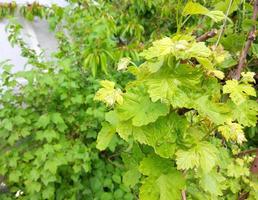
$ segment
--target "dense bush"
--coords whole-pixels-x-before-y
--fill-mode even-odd
[[[73,0],[65,9],[57,6],[45,7],[35,3],[20,8],[15,4],[1,4],[1,17],[12,16],[16,8],[28,21],[38,17],[48,19],[50,28],[56,36],[59,46],[58,50],[48,62],[43,55],[38,55],[20,37],[21,26],[11,18],[7,29],[11,43],[20,47],[23,55],[33,67],[27,71],[11,73],[12,65],[7,62],[2,62],[0,108],[0,175],[5,176],[6,191],[0,194],[0,199],[14,199],[16,195],[20,199],[139,199],[143,200],[210,199],[258,199],[257,169],[253,163],[254,156],[245,151],[258,145],[256,122],[258,108],[256,98],[254,72],[257,68],[258,48],[256,38],[250,39],[250,33],[255,33],[253,17],[256,11],[251,3],[244,1],[199,1],[195,3],[190,1],[158,0],[138,1],[134,0],[101,1]],[[248,36],[252,46],[244,57],[248,62],[243,65],[238,65],[240,54]]]

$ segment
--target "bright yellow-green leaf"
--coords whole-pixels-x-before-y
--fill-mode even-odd
[[[189,15],[194,15],[199,14],[204,15],[208,13],[209,11],[209,10],[200,4],[199,3],[195,3],[191,1],[189,1],[186,5],[183,10],[183,14],[184,16]]]
[[[255,73],[253,72],[242,72],[241,75],[242,76],[241,81],[247,84],[248,83],[255,83],[255,78],[254,80]]]
[[[208,11],[210,12],[206,13],[206,16],[210,17],[212,19],[216,22],[218,22],[224,20],[225,16],[226,17],[222,11]]]
[[[209,10],[205,7],[198,3],[195,3],[191,1],[189,1],[184,8],[183,12],[183,16],[190,15],[196,15],[200,14],[201,15],[205,15],[209,17],[215,21],[216,22],[218,22],[224,19],[225,17],[224,13],[223,12],[218,10],[212,11]]]
[[[118,104],[122,104],[123,102],[122,91],[119,89],[115,89],[115,83],[107,80],[103,80],[105,81],[101,81],[100,83],[103,88],[99,89],[96,94],[94,98],[94,100],[101,101],[105,103],[109,106],[113,106],[117,101]]]
[[[240,144],[242,144],[242,142],[246,141],[245,134],[244,136],[243,128],[240,124],[236,123],[234,123],[230,122],[226,124],[219,127],[218,130],[227,141],[230,140],[232,140]]]
[[[193,58],[202,57],[209,57],[211,54],[212,53],[210,49],[206,46],[204,42],[195,42],[197,43],[192,43],[189,47],[191,48],[187,49],[186,50],[187,56],[188,58],[195,57]]]
[[[225,76],[223,72],[219,70],[211,70],[210,69],[209,74],[212,74],[219,79],[222,79],[220,80],[224,79]]]
[[[229,94],[229,95],[232,100],[236,105],[240,105],[242,103],[249,98],[247,97],[250,96],[256,96],[256,93],[254,88],[249,84],[242,84],[240,83],[236,80],[228,80],[227,82],[226,80],[226,85],[223,86],[223,93],[225,94]]]
[[[248,166],[246,165],[245,164],[244,160],[240,158],[237,158],[234,163],[232,163],[227,167],[228,175],[232,177],[238,178],[241,177],[246,176],[246,177],[250,175],[250,171]]]
[[[131,61],[131,59],[127,57],[123,58],[122,57],[119,61],[117,68],[118,71],[122,70],[126,70]]]

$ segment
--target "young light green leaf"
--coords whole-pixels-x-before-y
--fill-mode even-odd
[[[218,22],[224,20],[226,16],[224,14],[222,11],[214,10],[216,11],[210,11],[207,13],[205,15],[211,18],[211,20],[212,18],[214,22]],[[228,20],[230,20],[229,17]]]
[[[190,15],[194,15],[198,14],[205,15],[209,12],[209,10],[200,4],[199,3],[195,3],[191,1],[189,1],[185,6],[182,13],[184,15],[182,16]]]
[[[251,83],[255,83],[256,82],[254,78],[255,74],[254,72],[242,72],[241,75],[242,76],[241,81],[245,83],[246,84]]]
[[[223,86],[223,93],[225,94],[229,94],[229,95],[233,102],[237,105],[239,105],[248,99],[248,96],[256,96],[256,92],[254,88],[249,84],[242,84],[240,83],[236,80],[228,80],[227,82],[226,80],[226,85]]]
[[[115,89],[115,83],[107,80],[103,80],[105,81],[101,81],[100,83],[103,88],[99,89],[96,94],[94,98],[94,100],[101,101],[105,103],[109,106],[113,106],[116,102],[120,104],[124,103],[123,102],[122,91],[119,89]]]
[[[241,144],[245,141],[246,141],[245,135],[243,129],[243,128],[240,124],[236,123],[229,122],[231,123],[228,123],[219,127],[218,130],[227,141],[230,140],[231,140],[240,144]]]
[[[117,68],[118,71],[122,70],[126,70],[131,61],[131,59],[127,57],[123,58],[122,57],[119,61]]]

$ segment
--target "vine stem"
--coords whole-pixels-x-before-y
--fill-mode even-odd
[[[242,50],[238,64],[237,68],[231,73],[231,78],[237,79],[238,80],[240,79],[240,75],[242,71],[245,66],[246,59],[249,49],[251,46],[256,37],[256,25],[254,24],[251,31],[249,32],[248,37],[248,38],[243,49]],[[253,14],[252,19],[254,23],[256,22],[258,11],[258,0],[255,0],[253,8]]]
[[[186,191],[184,190],[183,189],[181,193],[182,197],[182,200],[187,200],[186,195]]]
[[[217,34],[217,30],[216,29],[212,29],[211,31],[205,33],[197,38],[196,39],[197,42],[202,42],[208,40],[208,39],[213,37]]]
[[[246,150],[241,152],[236,155],[236,157],[241,157],[249,154],[256,153],[258,150],[258,148],[254,148],[256,149]]]
[[[226,13],[223,23],[222,28],[221,26],[221,30],[219,36],[215,45],[215,47],[217,47],[223,34],[225,30],[228,17],[231,6],[232,6],[233,0],[230,0]]]

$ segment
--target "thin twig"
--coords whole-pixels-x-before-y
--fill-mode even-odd
[[[210,30],[212,31],[207,32],[200,36],[195,40],[198,42],[202,42],[208,40],[208,39],[213,37],[217,34],[217,30],[215,29]]]
[[[240,58],[238,64],[237,68],[232,72],[231,77],[238,80],[242,71],[245,66],[246,59],[248,52],[248,51],[252,44],[255,39],[256,35],[255,33],[256,31],[256,27],[254,23],[251,31],[249,32],[248,37],[248,38],[244,47],[242,50]],[[252,19],[255,24],[256,21],[258,10],[258,0],[256,0],[254,3],[253,10],[253,14]]]
[[[219,36],[215,45],[215,47],[217,47],[221,38],[224,33],[226,26],[226,24],[227,22],[230,9],[233,2],[233,0],[230,0],[226,13],[223,23],[222,28],[221,26],[221,30]]]

